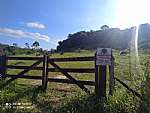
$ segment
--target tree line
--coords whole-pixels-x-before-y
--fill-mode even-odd
[[[0,44],[0,56],[1,54],[10,55],[17,55],[24,54],[28,55],[32,54],[33,56],[33,54],[37,55],[41,55],[48,52],[49,51],[44,50],[41,48],[40,47],[40,43],[38,41],[34,41],[31,46],[27,41],[24,45],[26,46],[23,48],[19,47],[17,43],[13,43],[12,46],[5,44]]]
[[[86,31],[82,31],[71,34],[69,34],[65,40],[61,41],[58,42],[57,51],[58,52],[75,51],[80,49],[83,50],[91,50],[95,49],[99,47],[108,47],[119,50],[123,50],[129,48],[130,44],[131,46],[131,41],[132,41],[134,37],[133,38],[133,33],[135,29],[135,26],[122,30],[118,28],[109,28],[109,26],[108,25],[104,25],[99,29],[101,30],[92,31],[94,30]],[[150,25],[146,23],[147,24],[142,24],[139,26],[138,35],[138,39],[139,48],[142,49],[149,49],[150,47]]]

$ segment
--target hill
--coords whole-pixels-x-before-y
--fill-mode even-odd
[[[130,43],[133,37],[133,32],[135,27],[132,27],[127,29],[121,30],[118,28],[110,28],[105,25],[104,26],[106,27],[100,30],[94,31],[93,30],[89,31],[81,31],[73,34],[69,34],[67,38],[68,39],[66,39],[62,41],[58,42],[57,50],[58,52],[63,51],[63,52],[70,51],[75,51],[79,49],[90,50],[95,49],[98,47],[109,47],[114,49],[123,50],[121,49],[126,49],[129,47],[129,43]],[[138,41],[140,49],[150,48],[149,44],[150,42],[150,25],[148,24],[141,24],[139,27],[139,41]]]

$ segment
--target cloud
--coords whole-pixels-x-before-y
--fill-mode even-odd
[[[21,37],[25,37],[27,35],[21,30],[17,30],[6,28],[0,28],[0,34],[9,36],[13,37],[17,37],[17,38]]]
[[[40,34],[41,33],[32,33],[28,32],[26,33],[28,37],[35,39],[41,40],[45,40],[45,41],[49,42],[50,39],[49,36]]]
[[[44,29],[45,27],[45,25],[38,22],[29,22],[25,24],[27,25],[27,27],[35,28],[38,29]]]
[[[26,32],[25,32],[21,30],[14,29],[4,28],[0,28],[0,35],[2,35],[18,38],[29,38],[37,40],[43,40],[47,42],[50,42],[50,37],[49,36],[38,33]]]

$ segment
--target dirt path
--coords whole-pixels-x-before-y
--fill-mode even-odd
[[[53,78],[63,79],[67,79],[66,76],[59,74],[55,77]]]

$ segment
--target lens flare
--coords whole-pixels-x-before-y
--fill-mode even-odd
[[[133,79],[137,79],[141,77],[141,76],[144,72],[143,73],[142,68],[140,64],[140,60],[138,48],[138,44],[139,30],[139,25],[135,25],[137,26],[132,29],[132,33],[131,46],[130,45],[131,51],[131,55],[130,53],[131,59],[130,58],[131,62],[131,66],[132,72],[134,74]]]
[[[138,50],[138,37],[139,25],[137,25],[135,31],[135,51],[137,63],[139,63],[139,59]]]

